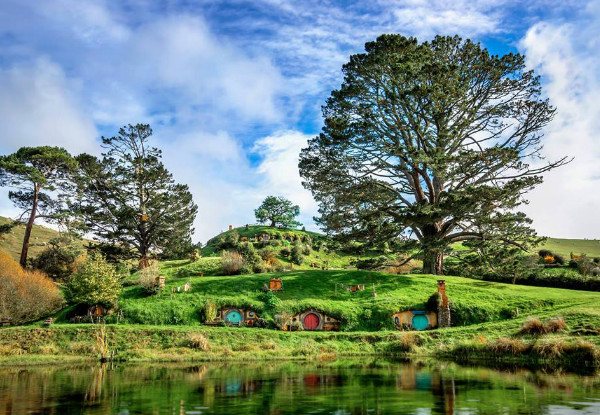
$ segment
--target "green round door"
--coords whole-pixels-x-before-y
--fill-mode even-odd
[[[239,311],[235,310],[228,311],[225,317],[225,321],[229,322],[233,324],[240,324],[242,321],[242,315]]]
[[[414,315],[412,321],[412,325],[415,330],[424,330],[428,327],[429,323],[428,319],[426,315],[420,314],[416,314],[418,315]]]

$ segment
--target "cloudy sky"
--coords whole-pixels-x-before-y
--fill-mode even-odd
[[[552,160],[568,154],[576,161],[547,175],[545,183],[529,195],[527,210],[540,234],[558,237],[593,238],[600,237],[600,31],[600,1],[437,0],[301,1],[273,0],[172,0],[168,1],[136,0],[1,0],[0,5],[0,154],[10,153],[25,145],[61,145],[74,154],[85,152],[100,154],[99,136],[112,136],[126,123],[150,123],[154,130],[153,143],[164,150],[164,162],[178,181],[189,184],[199,208],[195,240],[204,241],[230,224],[238,226],[253,221],[253,210],[268,194],[283,195],[301,206],[302,220],[310,229],[317,208],[309,192],[302,188],[297,168],[298,152],[322,127],[320,108],[330,91],[341,84],[340,68],[351,54],[361,52],[365,43],[384,33],[400,33],[426,40],[437,34],[457,34],[480,41],[493,53],[521,52],[527,56],[528,65],[543,76],[544,92],[559,111],[545,135],[545,154]],[[0,189],[0,215],[15,215],[4,189]]]

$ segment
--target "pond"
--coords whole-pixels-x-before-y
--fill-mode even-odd
[[[313,363],[289,362],[265,362],[249,364],[229,363],[214,363],[191,366],[144,364],[127,364],[86,367],[42,367],[0,368],[0,414],[146,414],[283,414],[486,414],[545,414],[549,415],[600,414],[600,377],[558,373],[533,372],[521,369],[497,370],[478,367],[465,367],[442,363],[404,363],[362,360]]]

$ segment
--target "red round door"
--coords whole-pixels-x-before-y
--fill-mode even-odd
[[[304,317],[303,324],[305,330],[316,330],[319,325],[319,320],[320,322],[319,316],[313,313],[309,313]]]

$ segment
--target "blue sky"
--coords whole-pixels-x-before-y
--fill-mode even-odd
[[[527,65],[543,76],[545,93],[558,108],[558,115],[546,132],[546,154],[552,159],[568,153],[577,161],[547,176],[546,182],[532,193],[527,210],[540,234],[562,237],[598,238],[600,226],[598,180],[600,176],[600,147],[597,140],[600,120],[600,64],[598,60],[600,16],[600,1],[553,1],[465,0],[331,1],[239,0],[235,1],[59,0],[54,1],[4,0],[0,3],[0,153],[12,152],[24,145],[59,144],[75,154],[83,152],[100,153],[99,136],[115,134],[121,124],[143,122],[152,124],[155,144],[164,150],[164,162],[178,181],[189,184],[199,208],[195,239],[203,241],[231,224],[240,225],[253,221],[253,210],[268,194],[283,195],[302,206],[302,220],[310,229],[317,208],[311,196],[301,185],[297,170],[298,151],[321,129],[320,108],[331,91],[341,83],[341,67],[352,53],[362,52],[364,43],[383,33],[399,33],[427,40],[437,34],[459,34],[482,42],[493,53],[521,52],[527,55]],[[0,198],[0,215],[15,215],[3,189]]]

